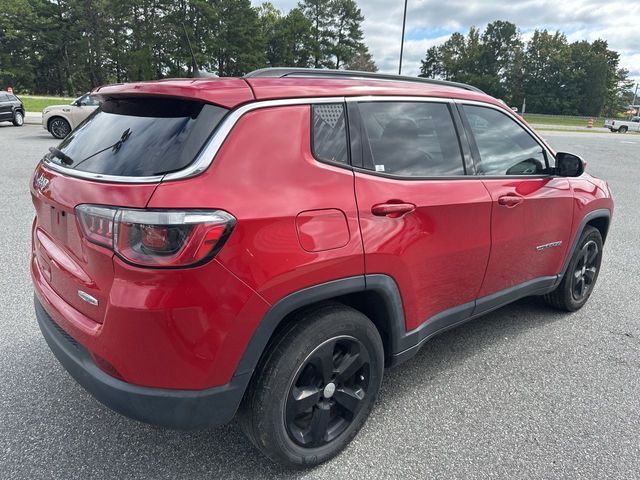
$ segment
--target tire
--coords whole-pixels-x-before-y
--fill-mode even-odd
[[[626,126],[621,126],[618,131],[618,132],[623,134],[627,132],[628,131],[628,127]]]
[[[544,296],[547,303],[556,308],[570,312],[577,311],[586,303],[590,296],[596,283],[600,268],[602,258],[603,244],[601,233],[595,227],[587,226],[583,232],[560,285],[552,292]]]
[[[371,321],[359,311],[340,304],[326,304],[297,317],[290,328],[274,341],[265,358],[258,367],[239,410],[239,420],[242,429],[253,445],[271,460],[290,467],[310,467],[329,460],[343,450],[355,436],[371,412],[382,380],[384,361],[383,345],[379,333]]]
[[[19,126],[17,127],[23,126],[24,122],[24,115],[23,113],[19,111],[15,111],[13,117],[12,122],[14,126]]]
[[[63,118],[59,117],[55,117],[48,121],[48,129],[54,138],[59,139],[63,139],[71,132],[71,128],[69,123]]]

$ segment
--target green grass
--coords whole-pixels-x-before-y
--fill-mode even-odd
[[[579,117],[554,117],[531,114],[525,114],[524,118],[525,118],[527,122],[532,124],[555,125],[586,127],[587,125],[587,119]],[[594,127],[604,127],[604,118],[594,118]]]
[[[68,104],[75,99],[74,98],[64,97],[50,97],[38,96],[18,95],[20,99],[23,103],[25,108],[25,111],[30,112],[41,112],[45,107],[53,105]]]

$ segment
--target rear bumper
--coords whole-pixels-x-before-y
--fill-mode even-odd
[[[62,330],[45,310],[36,296],[35,301],[35,311],[39,326],[52,352],[73,378],[97,399],[108,407],[128,417],[148,423],[172,428],[187,429],[219,425],[226,423],[232,419],[241,401],[251,375],[235,376],[228,384],[204,390],[180,390],[142,387],[119,380],[105,373],[96,366],[87,350]]]

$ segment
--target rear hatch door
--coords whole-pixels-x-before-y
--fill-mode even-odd
[[[144,208],[164,175],[187,167],[195,160],[216,127],[228,112],[226,108],[199,101],[160,97],[123,97],[103,99],[101,107],[44,157],[34,174],[31,184],[32,197],[36,212],[33,235],[34,257],[42,277],[62,299],[95,322],[103,323],[109,294],[114,278],[113,253],[111,249],[86,241],[75,216],[75,207],[84,204]]]

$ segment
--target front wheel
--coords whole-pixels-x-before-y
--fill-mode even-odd
[[[22,126],[24,123],[24,116],[22,112],[18,111],[17,110],[14,114],[12,122],[14,126]]]
[[[562,281],[554,291],[544,296],[547,303],[557,308],[568,311],[575,311],[581,308],[587,301],[593,291],[599,272],[602,258],[603,242],[599,230],[587,225],[581,236],[577,247],[571,259]]]
[[[256,372],[240,410],[240,423],[249,440],[267,457],[284,465],[296,467],[310,467],[321,463],[335,456],[352,440],[366,420],[374,404],[382,379],[384,359],[382,342],[379,333],[371,321],[357,310],[338,304],[327,304],[302,315],[273,345]]]

